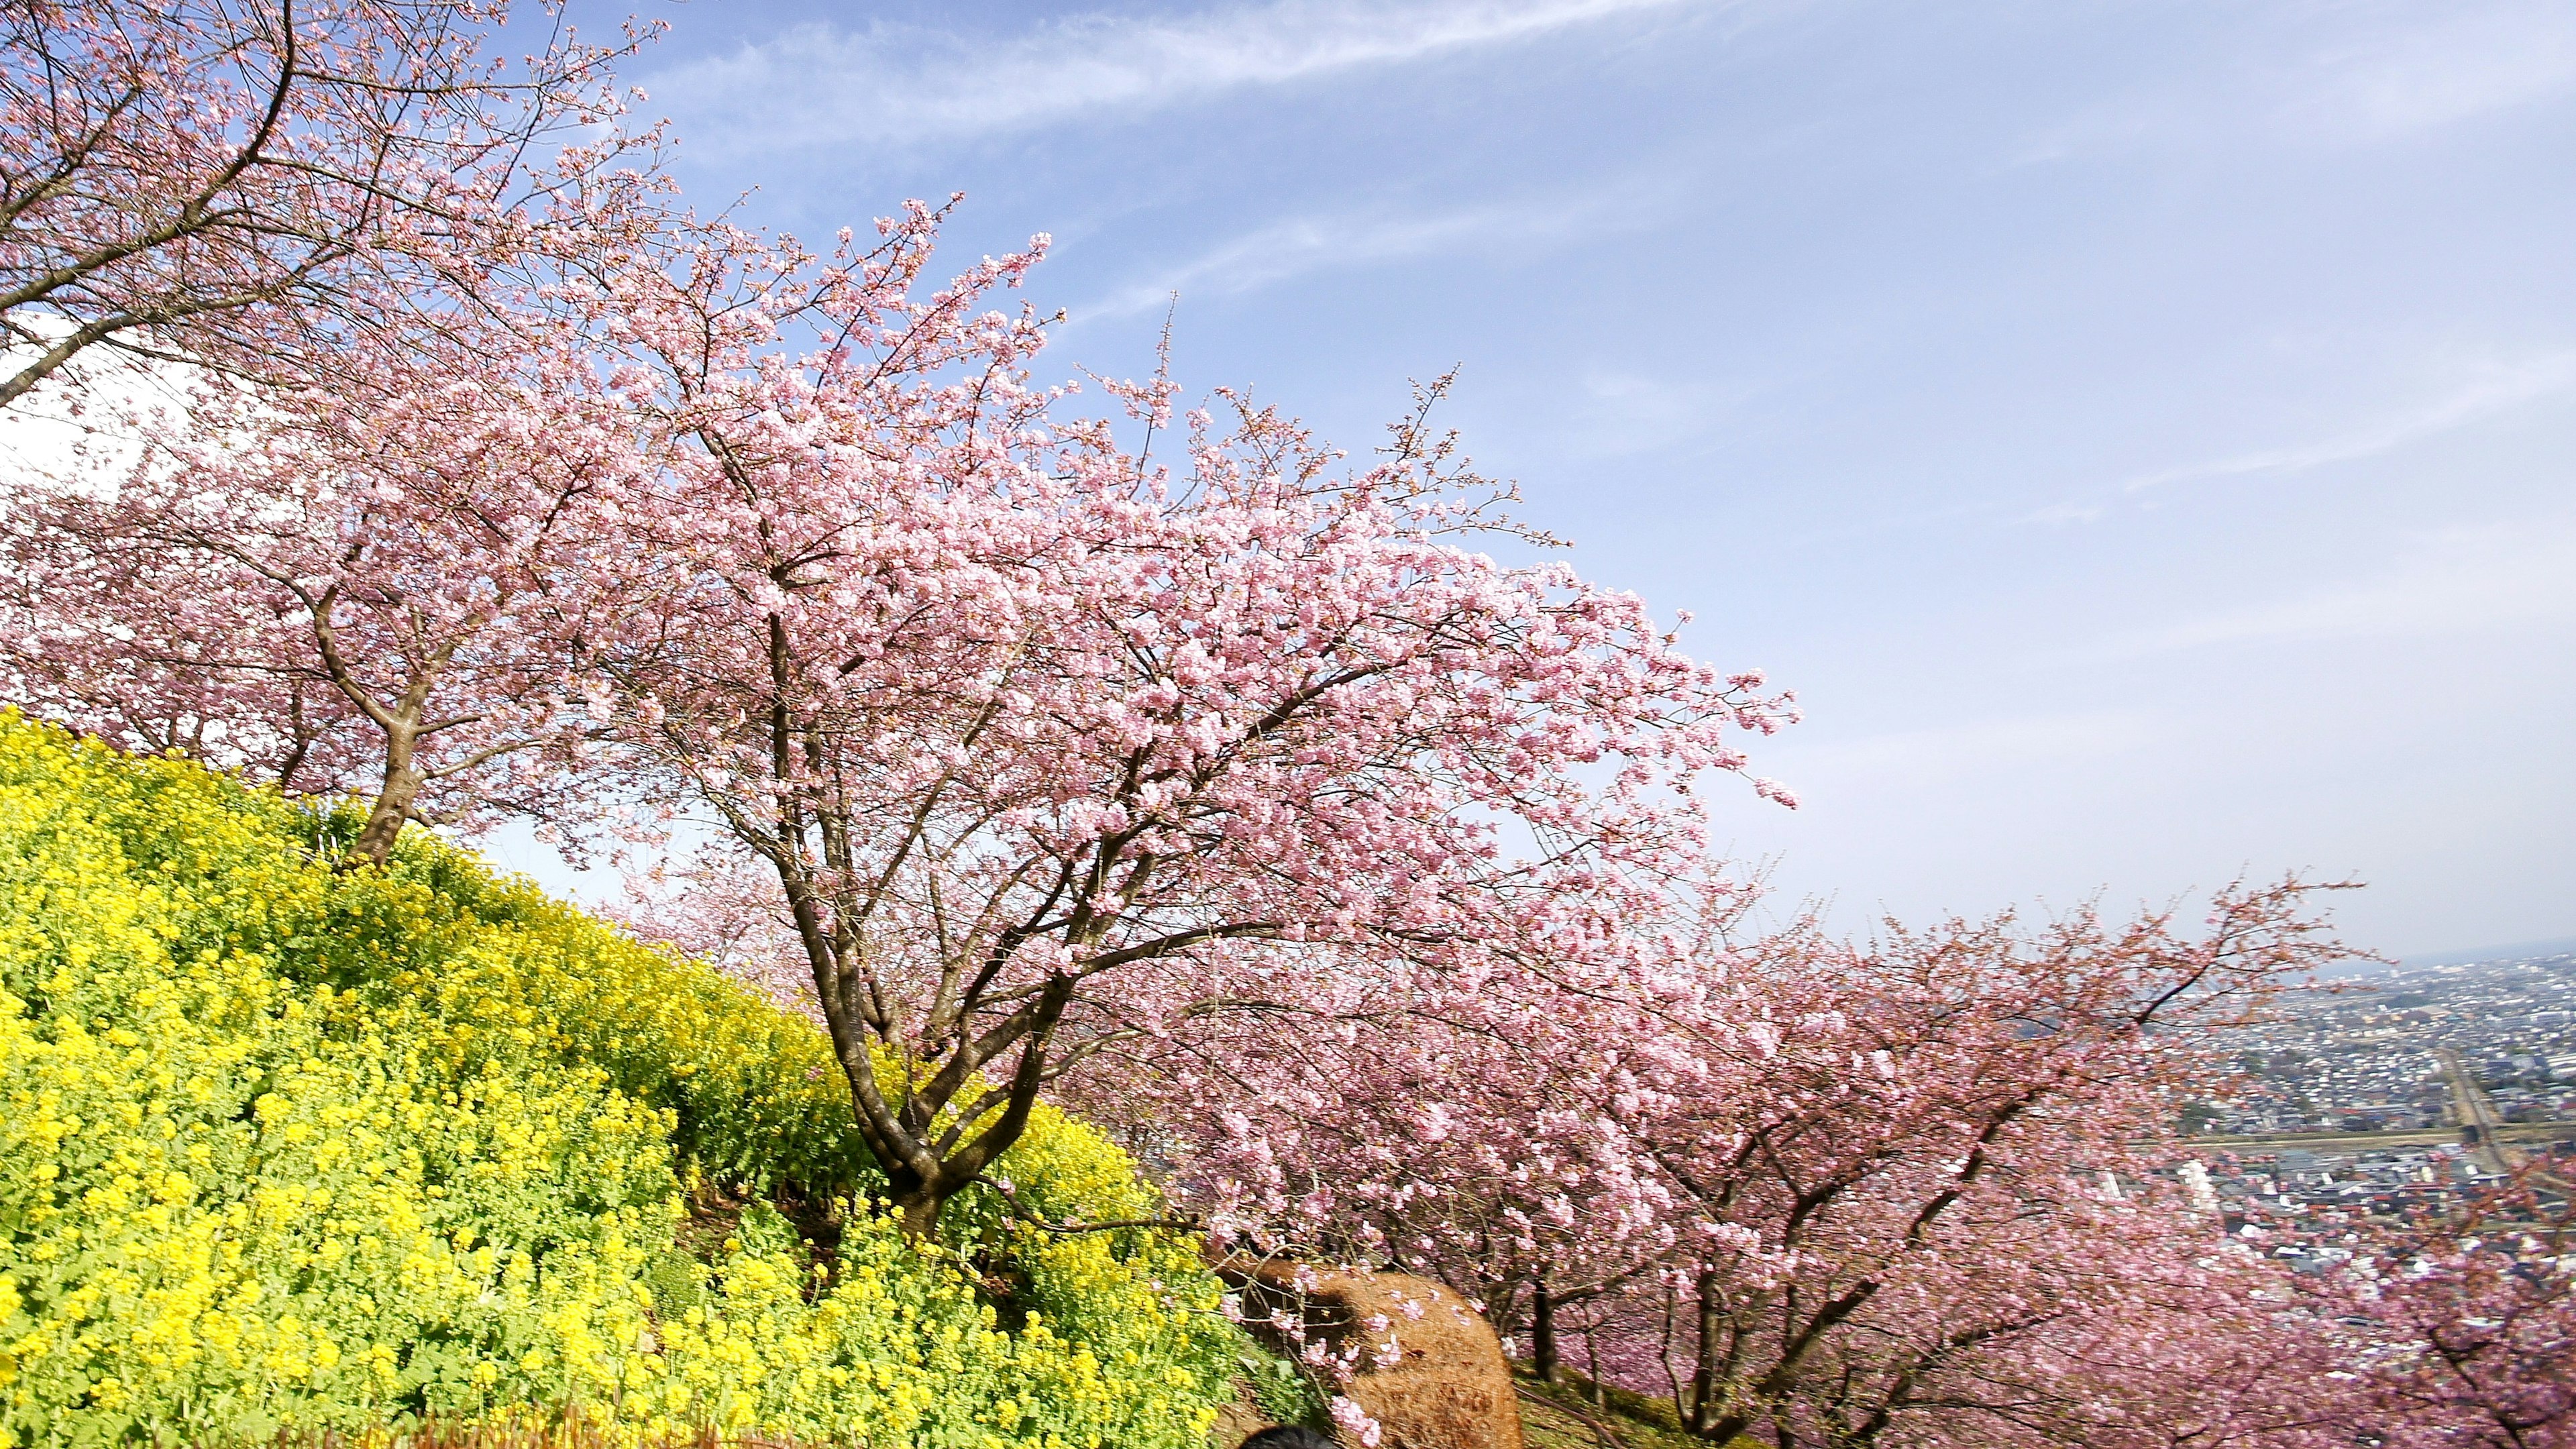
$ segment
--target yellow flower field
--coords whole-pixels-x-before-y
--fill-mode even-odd
[[[649,948],[417,834],[388,870],[336,874],[314,843],[331,822],[177,760],[139,760],[0,714],[0,1426],[16,1444],[264,1438],[282,1429],[356,1431],[432,1418],[570,1417],[631,1441],[703,1430],[876,1445],[1151,1449],[1200,1443],[1237,1345],[1192,1242],[1140,1231],[1046,1239],[971,1196],[953,1206],[941,1244],[911,1246],[864,1206],[873,1178],[820,1032],[710,971]],[[1126,1157],[1089,1127],[1048,1110],[1005,1163],[1024,1200],[1051,1214],[1123,1219],[1153,1210]],[[838,1247],[814,1248],[763,1197],[776,1191],[804,1203],[845,1200]],[[707,1202],[748,1202],[701,1258],[680,1248],[691,1187]],[[1008,1332],[978,1278],[1000,1262],[1017,1282]]]

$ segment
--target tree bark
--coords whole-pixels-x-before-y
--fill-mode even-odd
[[[382,784],[370,808],[367,822],[342,863],[345,868],[363,861],[380,867],[386,864],[402,828],[409,818],[425,779],[415,766],[411,741],[390,731]]]
[[[1686,1426],[1695,1434],[1706,1434],[1711,1419],[1717,1384],[1717,1343],[1720,1316],[1716,1304],[1717,1290],[1716,1275],[1703,1269],[1696,1281],[1698,1336],[1695,1369],[1691,1385],[1692,1401]]]
[[[930,1240],[935,1233],[938,1220],[946,1200],[945,1196],[923,1191],[898,1200],[896,1204],[900,1230],[907,1239],[917,1242]]]
[[[1559,1352],[1555,1328],[1554,1305],[1544,1275],[1536,1275],[1533,1280],[1532,1323],[1532,1368],[1535,1377],[1542,1382],[1555,1383],[1558,1377]]]

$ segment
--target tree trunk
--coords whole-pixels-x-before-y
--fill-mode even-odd
[[[906,1239],[918,1242],[929,1240],[935,1233],[939,1217],[946,1201],[945,1197],[924,1191],[898,1199],[896,1203],[900,1230]]]
[[[886,1132],[883,1114],[872,1112],[865,1101],[880,1085],[874,1075],[873,1059],[861,1035],[864,1025],[847,1021],[845,1004],[833,1004],[825,1009],[846,1082],[851,1092],[851,1108],[870,1153],[887,1177],[886,1195],[896,1211],[901,1233],[911,1241],[931,1238],[946,1201],[959,1184],[949,1180],[947,1191],[940,1188],[945,1176],[935,1159],[926,1166],[912,1143]],[[817,988],[830,1001],[828,978],[818,973]]]
[[[382,786],[372,804],[366,824],[342,862],[344,868],[363,860],[380,867],[387,862],[403,825],[407,822],[425,779],[412,765],[412,752],[408,740],[389,740]]]
[[[1693,1433],[1705,1435],[1712,1420],[1717,1387],[1717,1340],[1719,1329],[1715,1274],[1703,1269],[1695,1283],[1698,1312],[1698,1336],[1695,1371],[1692,1381],[1692,1400],[1687,1426]]]
[[[1532,1367],[1535,1377],[1542,1382],[1553,1383],[1557,1381],[1559,1356],[1554,1314],[1554,1302],[1550,1296],[1544,1275],[1533,1278],[1532,1329]]]

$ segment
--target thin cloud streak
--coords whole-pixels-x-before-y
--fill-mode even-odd
[[[2425,24],[2407,29],[2394,26],[2316,57],[2309,67],[2312,77],[2282,108],[2282,119],[2298,133],[2365,143],[2396,138],[2555,98],[2576,85],[2576,23],[2564,6],[2544,0],[2512,3],[2431,7]]]
[[[1791,740],[1772,749],[1764,764],[1799,789],[1803,806],[1821,800],[1862,798],[1871,792],[1959,779],[1993,778],[2040,766],[2089,760],[2151,747],[2161,738],[2156,720],[2133,708],[1998,718],[1922,730],[1892,732],[1810,743]]]
[[[1235,90],[1283,84],[1480,49],[1648,12],[1714,8],[1722,0],[1426,0],[1406,5],[1358,0],[1274,0],[1169,19],[1095,15],[1041,25],[1016,37],[993,42],[920,27],[878,24],[852,34],[821,22],[797,26],[768,41],[664,71],[647,85],[654,98],[687,118],[693,145],[718,155],[853,143],[905,143],[1006,133],[1095,112],[1134,115]]]
[[[2486,369],[2483,376],[2426,406],[2338,436],[2292,445],[2254,451],[2205,463],[2158,471],[2127,480],[2121,490],[2133,493],[2174,483],[2279,472],[2294,472],[2370,457],[2548,398],[2576,393],[2576,349],[2550,354],[2518,364]]]
[[[2428,540],[2409,558],[2381,577],[2116,638],[2104,652],[2112,658],[2210,647],[2346,639],[2428,638],[2490,632],[2516,626],[2576,618],[2576,524],[2560,521],[2499,528],[2451,530]]]
[[[1322,270],[1373,265],[1416,258],[1460,246],[1516,219],[1495,207],[1421,216],[1372,218],[1301,218],[1275,224],[1230,240],[1145,282],[1127,285],[1087,305],[1067,309],[1073,323],[1131,316],[1160,309],[1177,293],[1183,298],[1240,295]]]
[[[1380,212],[1290,218],[1238,236],[1144,279],[1118,288],[1088,304],[1066,309],[1070,325],[1161,311],[1178,293],[1182,301],[1248,294],[1321,271],[1388,265],[1427,257],[1543,252],[1569,241],[1649,224],[1664,193],[1650,183],[1632,182],[1581,196],[1491,203],[1411,214]]]
[[[2204,149],[2213,145],[2255,143],[2336,149],[2407,142],[2445,127],[2485,120],[2513,110],[2557,102],[2576,89],[2576,17],[2551,0],[2466,0],[2455,5],[2400,12],[2379,23],[2349,24],[2349,12],[2281,7],[2275,16],[2293,31],[2279,56],[2265,60],[2259,52],[2163,84],[2106,97],[2034,137],[2012,159],[2015,164],[2040,164],[2108,153]],[[2311,27],[2319,34],[2303,43],[2297,32]]]
[[[2377,456],[2547,400],[2576,396],[2576,348],[2506,364],[2484,364],[2472,380],[2424,404],[2343,433],[2134,475],[2102,494],[2063,500],[2017,516],[2018,523],[2057,526],[2093,524],[2111,513],[2116,499],[2178,484],[2277,474],[2294,474]]]

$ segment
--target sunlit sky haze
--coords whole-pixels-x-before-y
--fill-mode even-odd
[[[1175,371],[1192,390],[1242,385],[1364,448],[1416,378],[1463,366],[1448,418],[1592,577],[1695,615],[1693,652],[1797,688],[1808,722],[1754,753],[1805,800],[1793,815],[1738,792],[1719,804],[1721,835],[1769,871],[1781,908],[1819,899],[1841,925],[2102,896],[2120,907],[2292,867],[2371,882],[2341,913],[2354,940],[2407,954],[2576,934],[2576,8],[2557,3],[1690,3],[1686,0],[1406,0],[1059,7],[969,3],[769,4],[701,0],[646,9],[674,31],[629,71],[682,137],[680,173],[694,200],[818,239],[916,197],[968,193],[950,233],[959,261],[1053,234],[1030,296],[1069,315],[1046,370],[1142,374],[1173,294]]]

